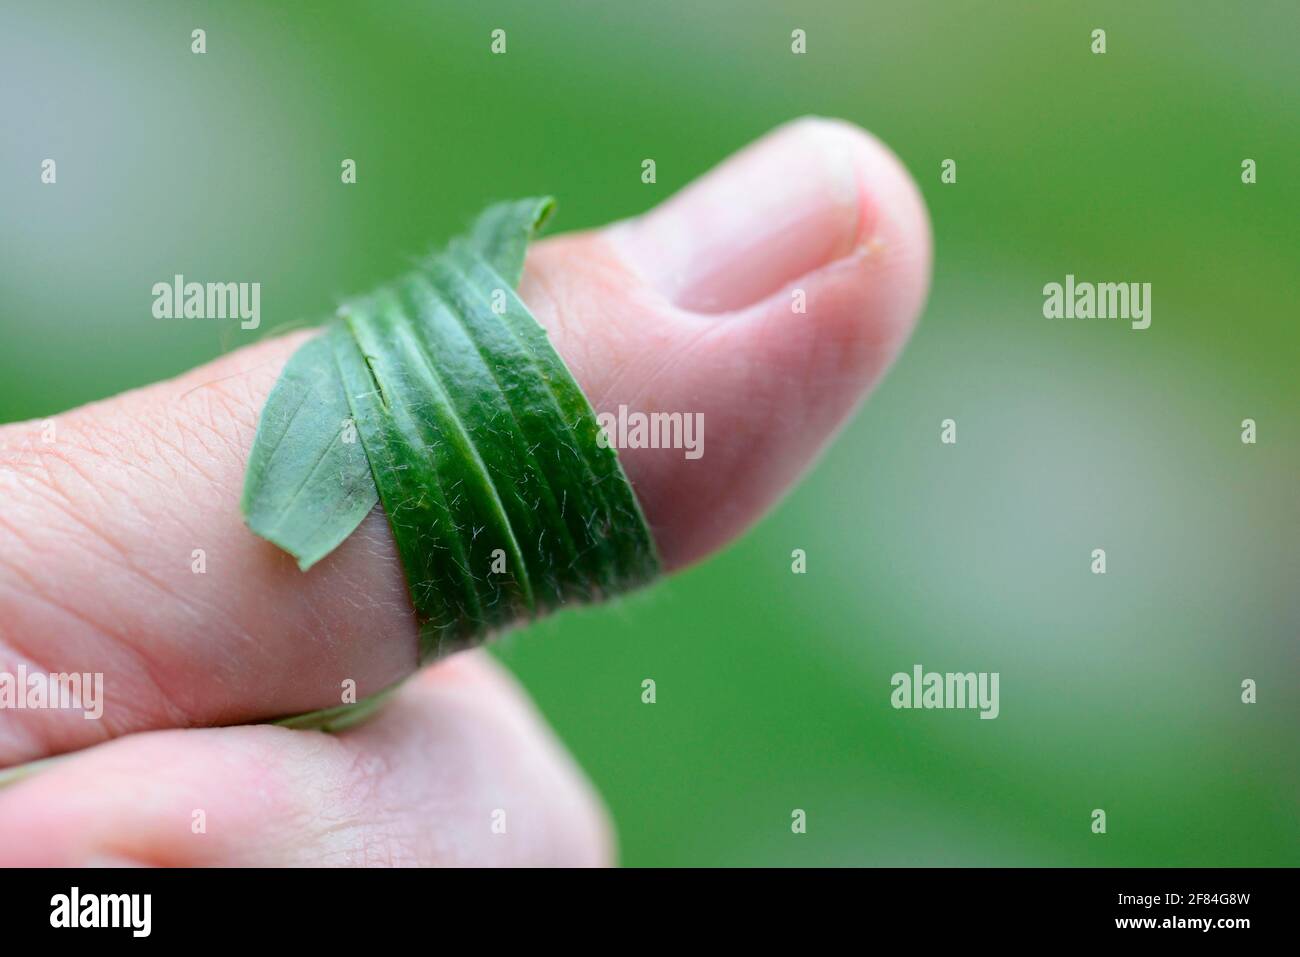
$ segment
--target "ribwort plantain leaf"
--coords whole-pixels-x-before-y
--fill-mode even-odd
[[[658,573],[658,558],[636,498],[612,448],[602,447],[594,412],[542,329],[514,291],[522,272],[527,243],[554,207],[552,199],[518,200],[489,207],[465,236],[421,264],[415,272],[345,306],[323,336],[308,343],[292,358],[264,409],[248,470],[243,505],[249,528],[294,555],[304,571],[344,540],[378,500],[387,516],[425,638],[425,657],[439,656],[516,622],[570,603],[602,599],[645,582]]]

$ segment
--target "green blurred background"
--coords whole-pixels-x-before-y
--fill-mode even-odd
[[[805,482],[753,532],[714,560],[612,607],[563,615],[497,644],[610,803],[626,864],[1289,865],[1300,864],[1297,547],[1300,92],[1296,3],[594,3],[5,3],[0,25],[0,422],[39,416],[181,371],[281,325],[319,317],[459,228],[488,200],[550,191],[561,199],[556,229],[587,227],[644,210],[773,125],[807,112],[851,118],[889,142],[922,184],[937,245],[933,292],[917,335],[889,377]],[[151,319],[151,284],[174,274],[263,282],[263,330]],[[1001,717],[981,722],[973,712],[892,710],[889,678],[912,667],[1001,672]],[[1152,282],[1154,325],[1043,319],[1041,286],[1070,272],[1082,279]],[[58,187],[38,183],[43,158],[58,159]],[[358,160],[358,185],[339,184],[341,158]],[[1092,548],[1107,548],[1109,574],[1089,574]],[[489,31],[507,29],[508,54],[489,55]],[[957,419],[959,444],[940,445],[939,422]],[[1259,681],[1259,704],[1239,702],[1243,677]],[[1259,444],[1241,445],[1239,422],[1257,419]],[[940,184],[942,159],[958,160],[958,184]],[[1090,54],[1090,31],[1107,29],[1108,53]],[[808,550],[808,574],[790,574],[794,547]],[[192,28],[207,30],[207,55],[190,54]],[[1107,810],[1108,834],[1090,833],[1091,809]],[[644,157],[657,159],[658,184],[640,183]],[[1240,183],[1244,157],[1258,161],[1258,184]],[[807,31],[807,55],[789,52],[793,28]],[[657,681],[657,704],[641,704],[642,679]],[[791,833],[793,808],[808,812],[807,834]]]

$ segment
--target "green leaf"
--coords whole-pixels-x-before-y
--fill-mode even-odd
[[[296,557],[300,568],[305,571],[344,541],[379,501],[364,448],[349,425],[351,413],[328,341],[320,337],[305,344],[290,359],[264,407],[248,465],[241,505],[247,523],[252,530]]]
[[[594,412],[542,329],[515,293],[528,241],[553,208],[551,199],[528,199],[489,207],[466,236],[423,263],[415,272],[345,306],[324,337],[307,344],[291,361],[264,411],[246,482],[245,511],[252,529],[296,555],[304,569],[343,540],[378,497],[389,521],[425,640],[425,657],[444,654],[521,620],[568,604],[604,598],[645,582],[659,572],[657,555],[643,516],[613,449],[600,447]],[[361,443],[341,448],[339,434],[343,421],[353,422]]]
[[[516,288],[521,278],[527,245],[554,211],[555,203],[550,196],[499,203],[489,207],[479,216],[471,230],[469,243],[506,282],[510,288]]]

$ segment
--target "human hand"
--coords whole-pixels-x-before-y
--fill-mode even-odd
[[[377,509],[343,545],[309,572],[243,525],[238,500],[260,409],[286,360],[311,332],[262,341],[174,379],[60,415],[54,443],[40,442],[40,422],[0,427],[0,673],[104,673],[102,719],[67,710],[0,710],[0,768],[86,748],[0,790],[0,864],[593,864],[611,861],[613,840],[600,802],[514,682],[481,651],[452,656],[408,681],[373,720],[335,736],[246,723],[338,705],[340,682],[351,678],[364,696],[400,681],[417,667],[417,629],[386,519]],[[743,532],[791,486],[898,353],[920,309],[928,280],[931,239],[923,204],[907,173],[881,145],[849,124],[809,118],[781,127],[650,213],[600,230],[548,239],[531,248],[520,292],[599,413],[627,408],[701,413],[707,425],[705,455],[688,461],[679,449],[624,449],[619,452],[669,571],[699,560]],[[509,815],[506,834],[493,833],[496,810]],[[191,571],[195,548],[205,553],[205,574]],[[204,812],[205,834],[192,830],[196,810]]]

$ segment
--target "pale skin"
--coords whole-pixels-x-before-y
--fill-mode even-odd
[[[337,735],[242,724],[337,705],[344,678],[369,695],[416,670],[416,625],[385,518],[378,509],[342,547],[308,572],[243,526],[238,501],[260,409],[302,332],[253,344],[174,379],[58,415],[56,442],[41,443],[39,421],[1,427],[0,544],[0,672],[103,672],[104,717],[88,722],[77,712],[0,709],[0,768],[77,751],[0,791],[0,865],[164,864],[169,865],[589,865],[615,861],[615,834],[598,797],[512,678],[480,651],[455,656],[415,674],[372,721]],[[930,228],[919,193],[900,163],[876,140],[847,123],[807,118],[778,128],[646,215],[591,232],[556,236],[531,247],[520,291],[599,413],[629,408],[701,412],[706,424],[705,455],[689,462],[679,450],[625,450],[620,453],[669,571],[701,560],[741,534],[794,484],[900,351],[923,304],[930,271]],[[193,550],[205,551],[206,573],[192,572]]]

